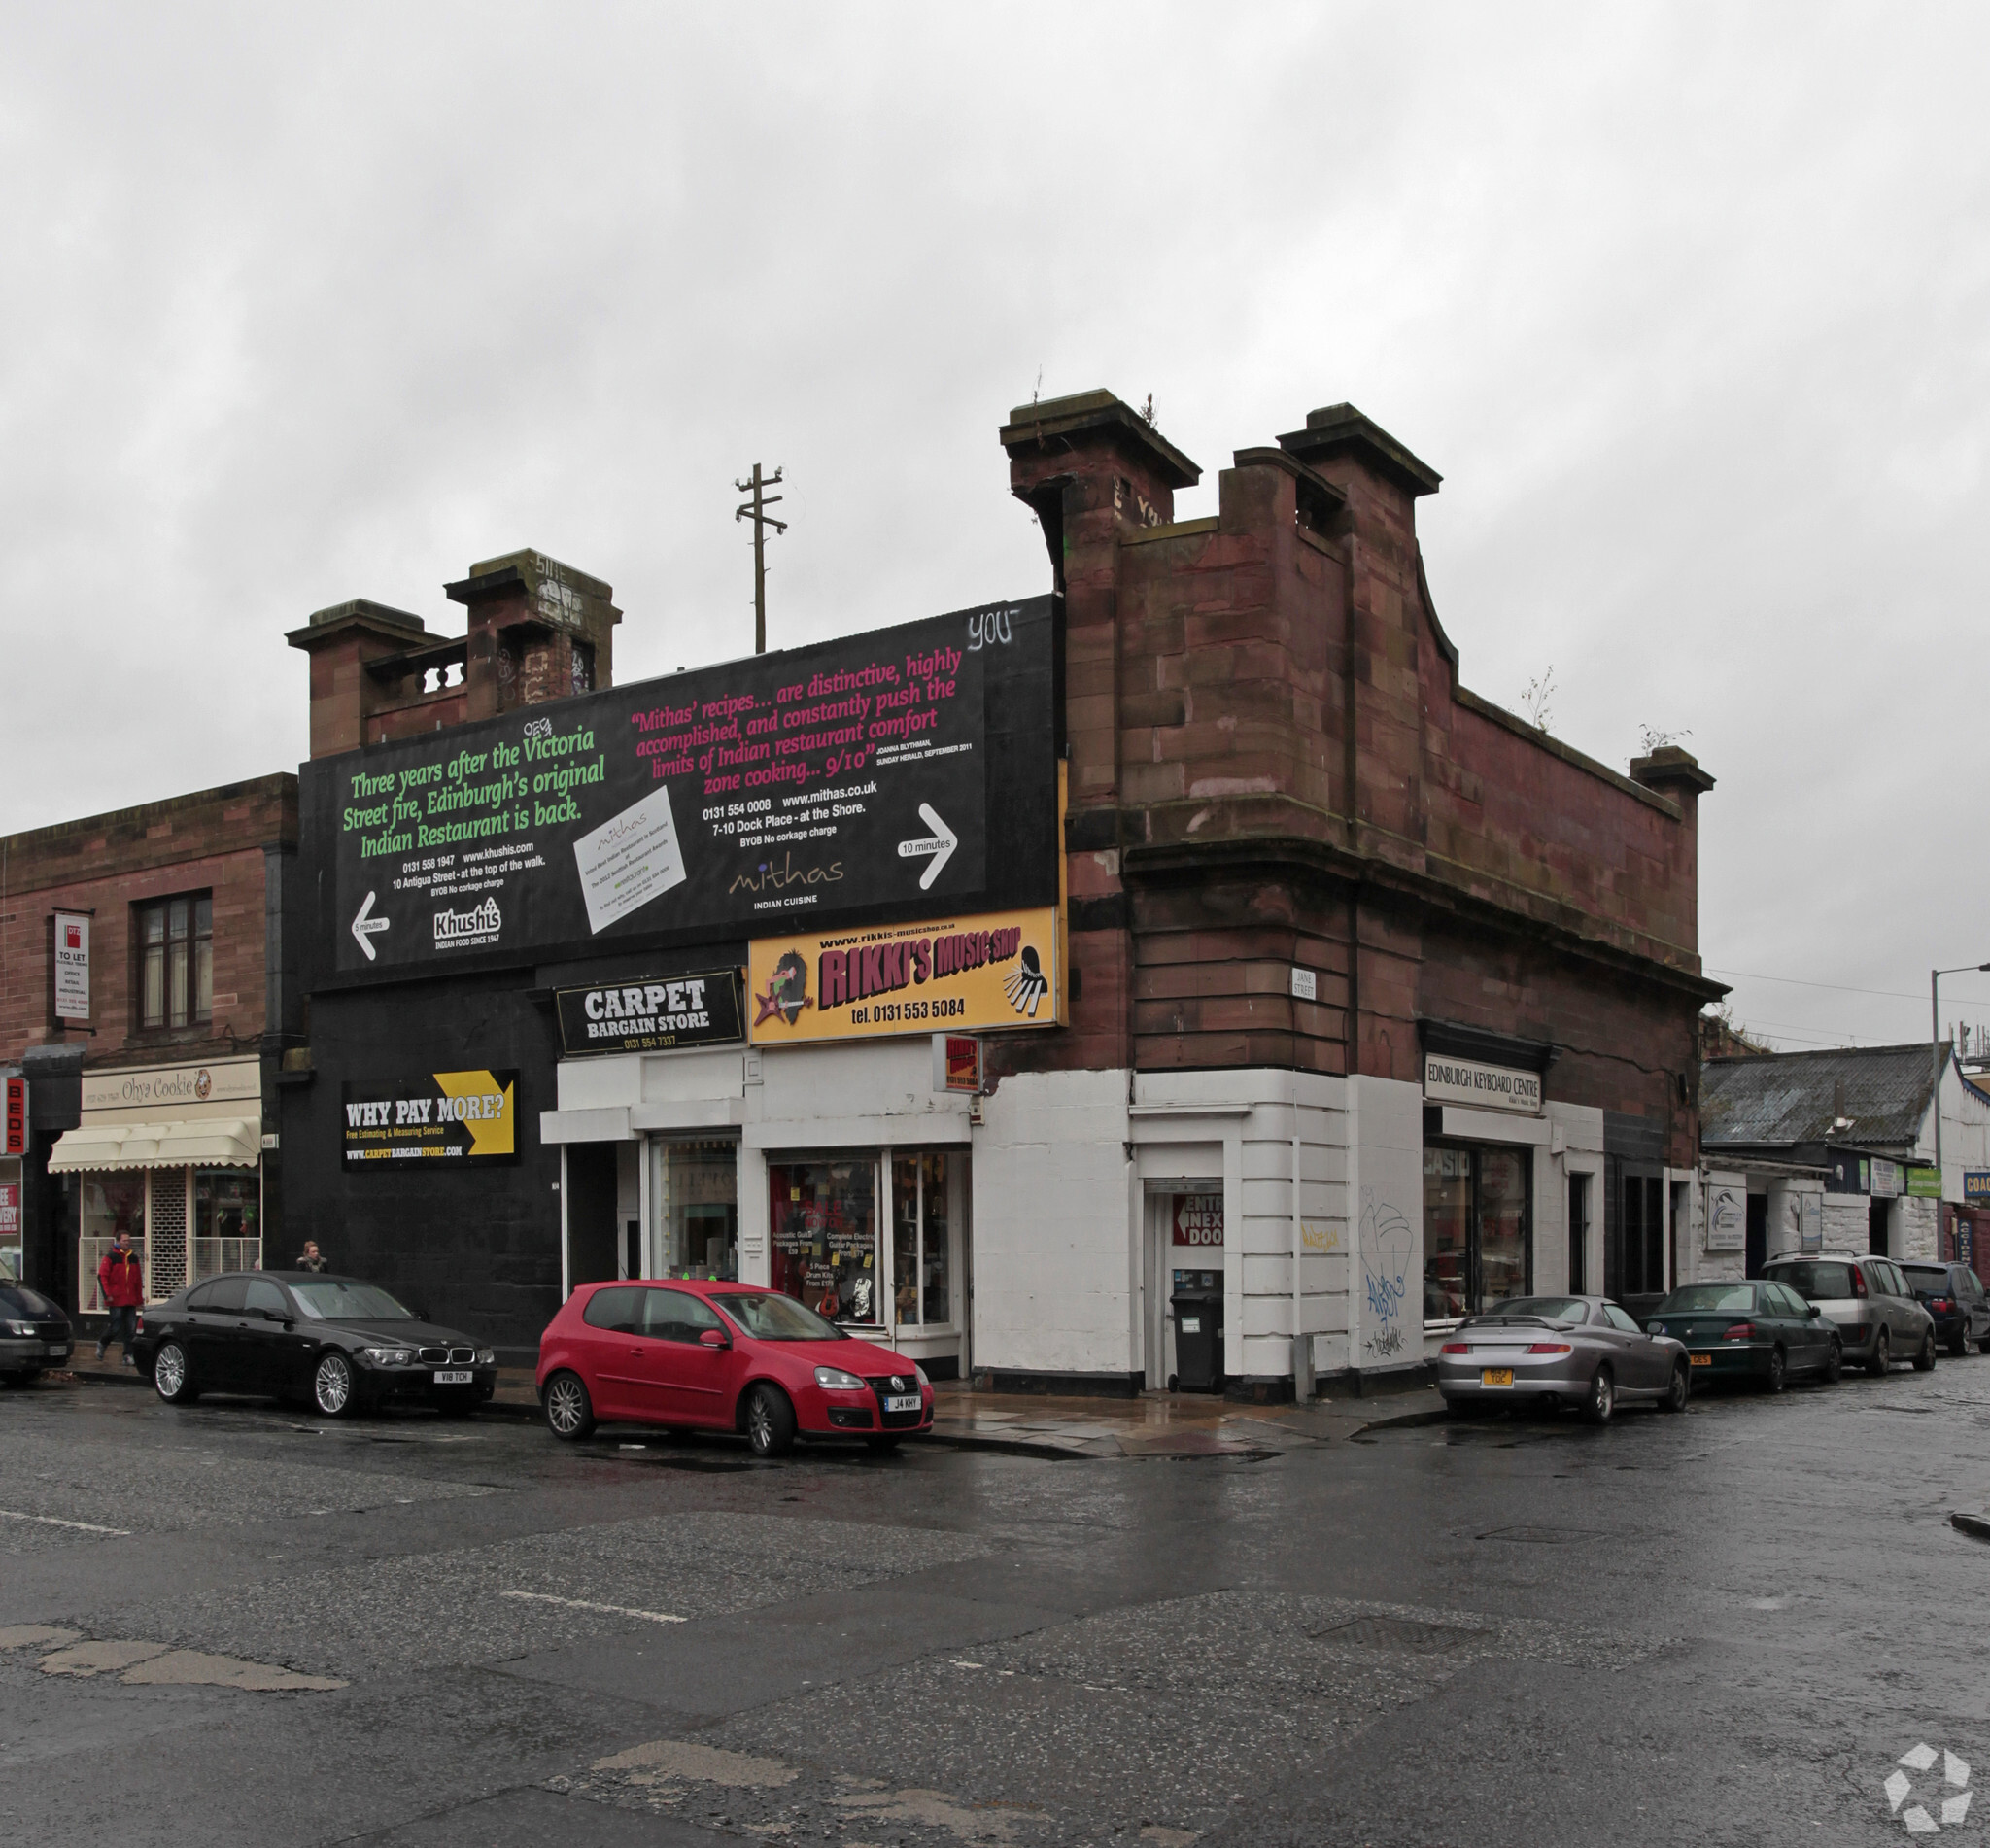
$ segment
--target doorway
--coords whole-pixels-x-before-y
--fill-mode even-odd
[[[1174,1299],[1178,1293],[1215,1299],[1218,1323],[1224,1276],[1222,1181],[1213,1178],[1149,1180],[1144,1204],[1146,1224],[1143,1277],[1145,1385],[1149,1390],[1169,1390],[1182,1370],[1177,1350]]]
[[[1573,1295],[1587,1294],[1587,1251],[1591,1220],[1591,1176],[1577,1172],[1568,1176],[1568,1292]]]
[[[1869,1253],[1890,1257],[1891,1200],[1878,1198],[1870,1201],[1869,1207]]]
[[[1750,1279],[1760,1279],[1767,1259],[1767,1197],[1766,1193],[1751,1192],[1747,1198],[1745,1241],[1745,1276]]]

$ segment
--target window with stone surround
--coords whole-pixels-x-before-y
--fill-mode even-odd
[[[137,1026],[142,1032],[168,1031],[209,1022],[212,1015],[213,980],[212,896],[204,891],[150,902],[133,907],[133,941],[136,947]]]

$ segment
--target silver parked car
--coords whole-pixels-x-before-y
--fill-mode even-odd
[[[1460,1323],[1439,1351],[1437,1386],[1454,1417],[1495,1404],[1577,1405],[1592,1422],[1607,1422],[1620,1403],[1647,1400],[1669,1412],[1684,1411],[1692,1388],[1686,1346],[1668,1336],[1647,1332],[1619,1305],[1602,1297],[1556,1296],[1513,1298]]]
[[[1828,1252],[1814,1257],[1779,1257],[1764,1265],[1763,1277],[1794,1289],[1838,1327],[1845,1364],[1863,1364],[1875,1376],[1884,1376],[1894,1360],[1910,1358],[1919,1371],[1933,1370],[1937,1360],[1937,1324],[1897,1263],[1879,1255]]]

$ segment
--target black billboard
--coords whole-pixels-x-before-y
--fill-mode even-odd
[[[740,973],[737,968],[559,990],[556,999],[564,1051],[568,1055],[661,1051],[738,1043],[743,1039]]]
[[[314,762],[303,768],[304,849],[328,899],[331,957],[322,976],[406,973],[792,930],[963,909],[1051,903],[1056,897],[1057,637],[1053,598],[992,605],[514,711],[498,718]]]

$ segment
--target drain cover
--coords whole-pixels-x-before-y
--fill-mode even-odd
[[[1362,1617],[1311,1633],[1316,1639],[1335,1644],[1417,1655],[1442,1654],[1471,1639],[1477,1633],[1466,1629],[1395,1617]]]

